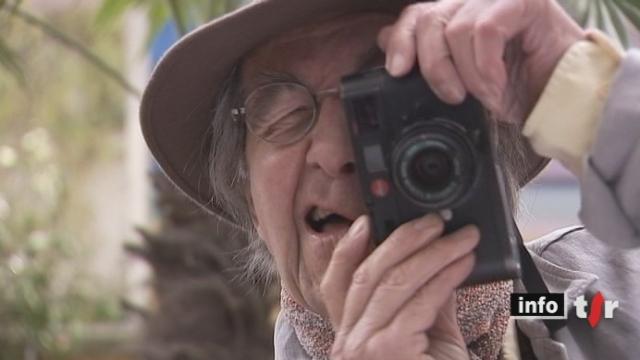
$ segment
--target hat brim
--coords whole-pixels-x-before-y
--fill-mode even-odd
[[[192,200],[209,212],[234,225],[233,219],[214,201],[209,178],[209,151],[211,147],[211,137],[208,133],[216,98],[223,82],[235,64],[248,52],[275,36],[314,20],[329,16],[366,11],[398,12],[402,7],[414,1],[400,0],[391,1],[361,0],[350,1],[340,0],[265,0],[252,3],[200,27],[177,42],[161,59],[154,70],[143,95],[140,112],[142,132],[154,158],[171,181]],[[523,183],[529,182],[548,162],[539,157],[532,162],[532,167]]]

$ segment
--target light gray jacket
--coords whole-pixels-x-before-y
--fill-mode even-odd
[[[615,310],[613,319],[604,319],[592,330],[586,319],[575,318],[575,310],[570,310],[567,326],[551,337],[541,320],[518,320],[518,326],[530,340],[536,356],[542,360],[603,360],[640,360],[640,51],[632,50],[627,53],[612,85],[599,132],[592,148],[585,172],[581,179],[581,206],[580,217],[588,231],[581,227],[560,230],[527,244],[534,261],[551,292],[566,292],[569,305],[582,294],[589,298],[599,290],[607,300],[618,300],[619,308]],[[279,315],[275,331],[275,359],[310,359],[299,343],[293,328]],[[521,284],[516,283],[516,291],[523,292]]]
[[[630,50],[624,59],[612,85],[601,125],[587,163],[586,170],[581,179],[581,205],[580,217],[588,230],[572,229],[559,231],[527,244],[537,267],[552,292],[566,292],[569,305],[582,294],[589,298],[600,290],[606,299],[619,301],[619,308],[615,310],[613,319],[603,319],[595,329],[591,328],[586,320],[574,317],[575,311],[571,309],[567,328],[561,330],[551,339],[540,321],[518,320],[518,326],[531,339],[534,351],[539,359],[590,359],[640,359],[640,50]]]

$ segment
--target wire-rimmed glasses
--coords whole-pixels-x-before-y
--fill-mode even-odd
[[[249,131],[265,141],[281,145],[289,145],[301,140],[314,126],[317,120],[319,106],[325,97],[338,94],[338,88],[327,89],[314,93],[303,84],[291,81],[280,81],[266,84],[258,87],[248,94],[242,106],[233,108],[231,112],[232,117],[235,122],[244,121]]]

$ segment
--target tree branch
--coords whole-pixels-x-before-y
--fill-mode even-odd
[[[5,9],[19,19],[30,25],[39,29],[48,36],[62,44],[62,45],[75,52],[110,78],[123,88],[127,92],[137,97],[141,97],[141,92],[136,88],[116,69],[107,63],[85,46],[57,29],[51,25],[31,14],[15,6]]]

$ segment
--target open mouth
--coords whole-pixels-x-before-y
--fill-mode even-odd
[[[341,230],[348,229],[354,220],[349,219],[344,216],[332,211],[319,208],[314,205],[307,213],[305,220],[308,226],[314,231],[318,233],[322,233],[333,230]]]

